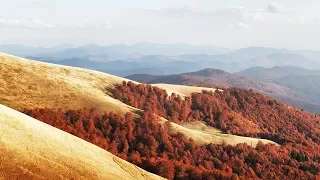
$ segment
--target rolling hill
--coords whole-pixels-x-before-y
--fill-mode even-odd
[[[187,73],[170,75],[166,76],[156,76],[140,74],[136,74],[125,77],[127,78],[136,81],[144,83],[148,83],[153,84],[162,83],[173,84],[190,85],[208,87],[222,87],[224,88],[233,87],[245,89],[253,89],[280,100],[297,107],[305,109],[313,112],[317,112],[320,107],[320,103],[318,101],[307,94],[304,94],[303,91],[296,91],[296,89],[291,89],[290,86],[286,86],[279,83],[273,82],[269,82],[261,80],[257,80],[250,77],[244,77],[236,74],[232,74],[221,70],[213,69],[205,69],[199,71]],[[247,71],[253,74],[256,71]]]
[[[175,123],[171,123],[172,126],[171,126],[169,130],[173,133],[175,133],[179,132],[183,134],[187,137],[193,139],[197,144],[202,145],[213,143],[214,144],[218,144],[222,145],[223,144],[236,145],[240,143],[246,143],[251,146],[254,147],[258,146],[259,141],[265,144],[269,144],[280,145],[276,143],[267,139],[255,138],[240,136],[230,134],[226,134],[215,128],[210,127],[206,124],[200,121],[196,121],[194,122],[188,123],[184,123],[180,125]],[[164,123],[168,121],[167,119],[161,118],[162,122],[160,123]]]
[[[166,76],[162,76],[140,75],[142,74],[127,76],[126,78],[136,81],[144,83],[156,84],[159,83],[175,84],[188,85],[200,86],[213,87],[222,87],[226,88],[229,87],[234,87],[246,89],[254,89],[260,92],[262,92],[268,95],[276,97],[294,97],[294,99],[303,100],[301,96],[295,92],[285,87],[278,85],[274,83],[270,83],[256,80],[250,78],[246,78],[220,70],[216,69],[205,69],[199,71],[187,73],[170,75]]]
[[[113,83],[120,83],[125,79],[99,72],[82,69],[63,66],[53,65],[46,63],[28,60],[5,54],[0,54],[0,82],[2,85],[0,88],[0,102],[5,105],[18,110],[21,110],[25,108],[35,108],[40,107],[55,108],[64,110],[71,109],[80,109],[84,107],[90,108],[95,107],[100,110],[103,111],[107,110],[122,113],[127,111],[131,108],[106,95],[106,94],[110,93],[106,90],[106,86],[112,89]]]
[[[156,175],[147,172],[134,165],[127,162],[96,146],[72,135],[55,128],[0,104],[0,129],[1,133],[0,138],[0,177],[4,179],[115,179],[164,179]]]

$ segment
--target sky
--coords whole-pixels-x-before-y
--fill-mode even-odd
[[[206,0],[76,0],[0,0],[1,7],[0,16],[0,44],[20,44],[38,47],[47,47],[54,46],[64,43],[79,45],[93,43],[101,45],[120,44],[132,44],[142,42],[149,42],[166,44],[177,43],[184,43],[194,45],[208,45],[220,47],[237,48],[256,46],[295,49],[309,49],[320,50],[320,10],[320,0],[314,0]]]

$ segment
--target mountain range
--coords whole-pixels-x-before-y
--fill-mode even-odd
[[[220,69],[229,72],[236,72],[257,66],[270,68],[276,66],[297,66],[309,69],[320,69],[317,66],[318,63],[308,59],[301,55],[295,54],[271,54],[265,57],[258,57],[251,59],[240,59],[244,57],[238,58],[227,55],[216,55],[212,56],[206,55],[192,55],[170,56],[149,55],[137,58],[109,61],[99,61],[101,57],[94,57],[90,56],[75,58],[60,60],[55,59],[51,57],[26,57],[38,60],[57,64],[66,65],[91,69],[109,73],[120,76],[125,76],[133,74],[140,74],[167,75],[177,73],[181,73],[202,70],[200,69],[209,68]]]
[[[139,43],[131,46],[120,44],[117,45],[103,46],[92,44],[76,47],[67,44],[51,48],[34,48],[18,45],[0,45],[0,51],[22,56],[29,58],[58,64],[62,64],[92,69],[114,74],[120,76],[125,76],[136,73],[139,74],[165,75],[195,71],[208,68],[220,69],[231,73],[242,71],[246,69],[259,66],[260,67],[270,68],[276,66],[295,66],[315,70],[320,69],[320,51],[306,50],[293,50],[258,47],[251,47],[234,50],[223,48],[219,48],[208,46],[194,46],[183,44],[165,44]]]
[[[14,44],[8,44],[0,45],[0,52],[4,52],[22,56],[45,56],[65,59],[70,58],[88,56],[93,55],[91,56],[109,55],[110,57],[118,55],[132,55],[142,53],[146,55],[166,55],[170,56],[190,53],[191,54],[209,54],[209,55],[225,53],[230,51],[230,49],[210,46],[194,46],[186,44],[158,44],[154,43],[142,42],[143,43],[132,44],[134,45],[117,44],[105,46],[98,45],[93,43],[80,46],[76,46],[68,44],[63,44],[56,47],[48,48],[37,48],[25,46]],[[113,58],[117,59],[116,57]]]

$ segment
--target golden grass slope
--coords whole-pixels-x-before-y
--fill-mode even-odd
[[[216,91],[216,89],[212,88],[197,87],[193,86],[176,85],[168,84],[153,84],[153,86],[157,86],[161,88],[166,90],[169,96],[170,95],[173,93],[177,94],[183,97],[189,96],[193,93],[200,93],[204,90],[211,91]]]
[[[0,178],[7,179],[116,179],[162,179],[161,177],[147,172],[125,161],[98,147],[72,135],[55,128],[14,110],[0,104]]]
[[[174,133],[179,132],[185,135],[186,137],[191,138],[198,144],[201,145],[213,143],[211,144],[223,144],[236,145],[240,143],[246,143],[255,148],[259,141],[260,141],[265,144],[271,143],[272,144],[278,145],[278,144],[274,142],[269,140],[256,138],[246,137],[229,134],[223,134],[220,130],[210,127],[207,126],[207,125],[200,121],[196,121],[191,123],[186,123],[181,125],[174,123],[171,122],[171,127],[170,131]],[[167,120],[161,117],[162,123],[165,123]]]
[[[26,108],[47,107],[65,110],[70,109],[80,109],[84,107],[90,108],[94,107],[101,111],[113,111],[121,114],[130,110],[130,107],[106,95],[108,92],[105,87],[112,88],[113,84],[120,83],[125,79],[105,73],[84,69],[51,64],[29,60],[5,54],[0,54],[0,103],[19,110]]]

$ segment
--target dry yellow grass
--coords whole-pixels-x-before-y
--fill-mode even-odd
[[[113,84],[120,83],[125,79],[105,73],[84,69],[44,63],[25,59],[0,53],[0,103],[19,110],[26,108],[44,107],[53,108],[60,108],[64,110],[71,109],[80,109],[84,107],[90,108],[94,107],[101,111],[114,111],[121,114],[130,110],[130,107],[105,94],[110,92],[105,87],[112,88]]]
[[[0,177],[4,179],[116,179],[162,179],[161,177],[147,172],[125,161],[98,147],[72,135],[55,128],[0,104]]]
[[[223,134],[220,130],[213,128],[209,127],[205,124],[202,122],[198,121],[190,123],[187,123],[180,125],[171,122],[171,127],[170,131],[174,133],[179,132],[185,135],[186,137],[191,138],[196,142],[194,143],[200,144],[200,145],[213,143],[214,144],[225,144],[236,145],[240,143],[246,143],[255,148],[259,141],[263,142],[265,144],[271,143],[272,144],[278,145],[278,144],[272,141],[264,139],[255,138],[239,136],[228,134]],[[163,118],[161,118],[162,122],[163,123],[167,122],[167,120]]]
[[[193,93],[200,93],[204,90],[211,91],[216,91],[216,89],[214,88],[206,88],[202,87],[188,86],[182,85],[164,84],[153,84],[153,86],[157,86],[167,91],[168,95],[171,95],[173,93],[177,94],[183,97],[189,96]]]

